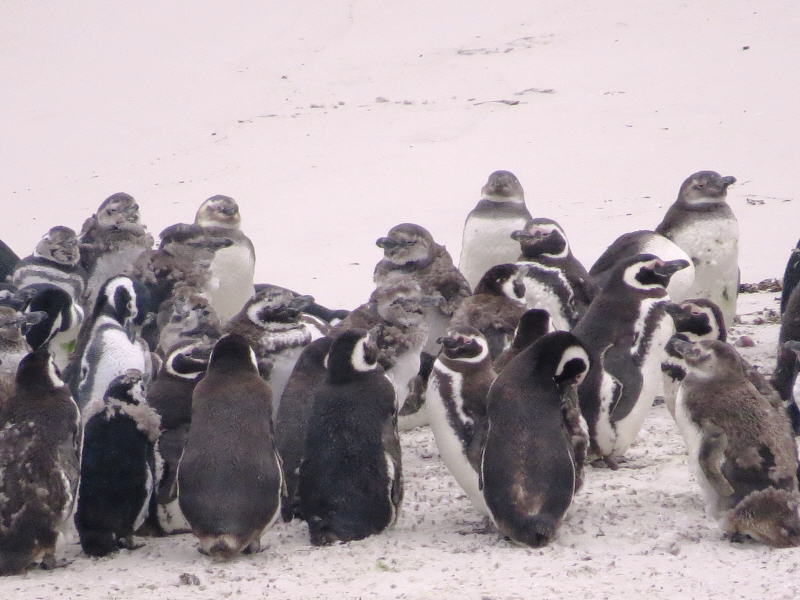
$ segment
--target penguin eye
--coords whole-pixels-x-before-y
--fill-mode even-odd
[[[697,183],[693,185],[694,189],[703,189],[705,186],[705,184],[703,183]]]

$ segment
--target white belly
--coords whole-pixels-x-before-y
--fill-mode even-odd
[[[105,393],[109,385],[114,378],[125,373],[129,369],[136,369],[145,374],[148,370],[142,348],[137,342],[131,343],[124,331],[120,329],[109,329],[104,332],[101,357],[93,364],[86,363],[86,357],[81,358],[83,368],[87,368],[87,375],[93,372],[94,376],[91,388],[88,388],[88,383],[79,385],[79,397],[84,405],[84,414],[93,414],[88,412],[90,404],[102,404]]]
[[[670,297],[675,303],[694,296],[688,295],[695,278],[695,270],[690,257],[681,247],[669,239],[659,234],[654,233],[645,243],[642,252],[652,254],[665,261],[678,260],[685,260],[689,263],[688,267],[677,272],[671,277],[667,290]]]
[[[434,307],[427,307],[423,309],[426,323],[428,326],[428,336],[423,349],[430,354],[434,356],[438,355],[440,347],[436,340],[445,335],[449,326],[450,318],[440,310]]]
[[[419,350],[410,349],[398,358],[393,366],[386,373],[394,388],[399,409],[402,405],[409,392],[409,382],[418,375],[420,366],[420,355]]]
[[[499,264],[516,262],[521,253],[519,243],[510,237],[513,231],[524,228],[527,219],[520,217],[513,217],[488,219],[472,217],[465,224],[462,241],[462,248],[459,263],[459,268],[473,290],[488,269]]]
[[[678,391],[682,382],[674,379],[665,373],[662,373],[663,396],[664,396],[666,406],[671,415],[675,418],[675,404]]]
[[[272,411],[273,419],[276,417],[281,397],[293,369],[304,347],[301,346],[284,350],[274,355],[269,356],[272,362],[272,369],[270,373],[269,381],[272,392]]]
[[[426,403],[430,423],[442,461],[469,498],[477,511],[483,515],[490,515],[479,485],[479,476],[468,460],[463,444],[449,424],[447,411],[439,391],[439,383],[435,367],[429,381],[426,396]],[[456,397],[460,396],[461,390],[461,376],[453,373],[453,391]],[[471,422],[470,418],[462,413],[458,416],[461,420]]]
[[[566,308],[553,289],[545,285],[537,279],[530,277],[523,277],[525,288],[525,302],[528,309],[538,308],[546,310],[549,314],[551,319],[551,323],[554,330],[570,331],[571,327]],[[564,287],[565,291],[571,289],[564,278]],[[557,269],[546,269],[558,272],[560,277],[564,275]],[[545,268],[537,265],[537,268]],[[526,263],[518,263],[523,265]]]
[[[254,293],[254,272],[255,264],[251,250],[248,246],[241,244],[234,245],[216,252],[211,265],[211,279],[205,291],[209,296],[211,303],[223,324],[239,312]]]

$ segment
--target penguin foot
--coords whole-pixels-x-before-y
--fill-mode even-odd
[[[243,550],[243,554],[253,554],[260,553],[266,549],[261,545],[260,540],[256,538]]]
[[[54,553],[47,553],[42,559],[39,566],[43,570],[52,570],[58,568],[62,568],[70,565],[75,561],[64,559],[57,560]]]
[[[475,525],[472,529],[468,530],[459,531],[457,532],[461,535],[484,534],[488,534],[496,532],[496,529],[490,518],[484,517],[479,525]]]
[[[612,470],[619,470],[619,461],[611,456],[605,456],[591,461],[590,463],[593,468],[608,468]]]
[[[142,543],[135,543],[133,535],[124,537],[118,539],[118,544],[120,548],[124,548],[130,550],[134,550],[142,547],[146,544]]]

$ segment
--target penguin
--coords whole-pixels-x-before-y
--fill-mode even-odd
[[[495,265],[514,262],[519,253],[519,245],[508,237],[515,231],[523,229],[526,223],[532,218],[525,204],[523,188],[515,175],[508,171],[500,171],[491,173],[486,184],[482,187],[480,201],[468,215],[464,223],[459,269],[473,289],[488,269]]]
[[[519,320],[526,309],[524,302],[525,296],[525,287],[521,280],[521,274],[516,264],[505,263],[491,267],[479,281],[472,295],[466,298],[455,312],[451,320],[451,327],[466,326],[473,327],[480,331],[489,345],[491,359],[498,357],[511,342]]]
[[[669,209],[655,231],[669,239],[680,247],[691,257],[695,270],[694,281],[687,293],[688,298],[706,298],[716,303],[722,311],[726,323],[731,325],[735,316],[739,282],[738,247],[739,228],[737,220],[727,201],[727,188],[737,180],[731,176],[723,177],[713,171],[700,171],[689,176],[682,184],[676,200]]]
[[[341,309],[332,309],[319,304],[314,301],[304,308],[303,312],[308,315],[318,318],[330,324],[336,324],[348,316],[350,311]],[[267,288],[275,288],[280,287],[273,284],[256,283],[255,288],[256,294],[261,291]],[[296,297],[301,296],[308,296],[286,288],[282,288],[291,294]]]
[[[575,388],[585,376],[591,364],[588,350],[574,334],[556,330],[543,336],[512,359],[490,388],[487,401],[488,428],[481,461],[481,477],[483,494],[492,520],[500,532],[516,543],[534,547],[544,546],[552,540],[562,518],[582,484],[582,468],[587,446],[587,436],[581,425]]]
[[[142,373],[136,370],[130,370],[114,378],[107,389],[102,406],[96,406],[96,412],[85,412],[84,417],[84,430],[79,491],[75,521],[82,549],[89,556],[105,556],[123,547],[131,550],[137,548],[132,537],[146,519],[157,476],[156,471],[155,446],[160,430],[160,418],[153,408],[148,405],[144,394]]]
[[[481,453],[486,433],[487,393],[496,376],[493,369],[487,339],[476,329],[467,325],[449,328],[447,335],[439,339],[442,349],[433,366],[426,392],[426,403],[431,427],[442,461],[464,491],[478,512],[487,517],[489,513],[479,483]]]
[[[593,365],[579,388],[580,406],[588,425],[592,451],[612,469],[618,468],[614,457],[623,455],[634,440],[660,387],[661,366],[665,353],[665,347],[674,332],[674,323],[665,310],[669,300],[666,288],[672,275],[689,265],[685,260],[664,261],[650,253],[622,259],[613,270],[605,286],[591,304],[586,314],[572,331],[589,349]]]
[[[18,297],[23,298],[23,310],[27,313],[44,313],[45,317],[28,328],[25,337],[31,348],[35,349],[46,345],[60,371],[66,370],[83,322],[84,314],[78,300],[60,286],[46,283],[33,283],[19,290]]]
[[[326,379],[314,394],[313,409],[308,428],[304,457],[300,468],[299,487],[301,511],[308,525],[311,543],[315,546],[356,540],[380,533],[396,521],[403,493],[400,448],[396,424],[394,389],[378,363],[378,350],[364,330],[353,329],[343,333],[333,341],[328,355]]]
[[[384,250],[384,257],[375,267],[373,279],[378,288],[394,279],[412,277],[420,287],[424,296],[430,298],[425,313],[429,328],[429,336],[425,351],[434,356],[439,351],[435,339],[446,332],[450,319],[463,300],[471,294],[471,288],[461,273],[456,269],[448,252],[445,247],[436,243],[428,230],[418,225],[410,223],[402,223],[391,228],[386,236],[378,239],[375,243]]]
[[[4,242],[0,239],[0,282],[4,282],[8,278],[12,276],[16,266],[20,259],[18,255]]]
[[[608,280],[614,268],[622,259],[640,254],[653,254],[665,261],[676,260],[684,260],[688,262],[689,266],[676,273],[670,280],[667,291],[673,301],[678,302],[691,297],[690,292],[695,276],[695,268],[689,255],[675,243],[663,235],[650,230],[640,230],[621,235],[607,248],[590,268],[589,273],[599,288],[604,287]]]
[[[72,378],[77,402],[82,411],[88,405],[93,402],[102,404],[105,392],[113,379],[132,368],[142,372],[146,382],[152,377],[153,367],[149,349],[138,333],[146,313],[146,289],[139,283],[126,276],[118,276],[108,280],[101,288],[95,308],[91,318],[82,329],[76,348],[76,359],[73,363]]]
[[[235,333],[243,336],[254,349],[259,360],[269,362],[271,366],[268,377],[274,399],[273,410],[277,411],[282,393],[304,346],[326,334],[328,330],[327,324],[302,312],[314,299],[309,296],[295,296],[284,288],[273,286],[262,290],[247,301],[244,306],[223,328],[224,333]]]
[[[259,375],[255,354],[245,338],[235,333],[220,337],[213,348],[205,377],[197,384],[193,393],[191,423],[188,439],[178,469],[178,498],[180,507],[200,545],[200,550],[216,561],[229,560],[243,551],[256,552],[260,550],[260,536],[279,516],[283,483],[282,470],[274,442],[271,402],[272,396],[269,386]]]
[[[42,312],[33,312],[23,313],[9,306],[0,305],[0,409],[7,400],[14,394],[14,383],[20,362],[32,349],[26,340],[25,335],[31,327],[42,321],[46,315]]]
[[[11,281],[19,290],[33,284],[50,284],[60,287],[70,295],[74,303],[80,305],[83,299],[86,283],[86,273],[80,263],[80,245],[76,232],[70,228],[63,226],[51,227],[36,246],[34,252],[17,263]]]
[[[211,280],[206,290],[220,319],[223,324],[236,315],[254,294],[255,249],[251,241],[241,230],[241,217],[237,203],[232,198],[222,195],[215,195],[204,201],[197,211],[194,223],[202,228],[209,237],[222,237],[232,240],[232,245],[216,250],[211,265]]]
[[[798,360],[798,355],[794,351],[791,343],[800,341],[800,286],[795,286],[788,300],[781,318],[781,325],[779,333],[779,344],[776,363],[771,382],[779,394],[789,413],[795,433],[800,436],[800,415],[794,395],[794,389],[800,364]]]
[[[784,272],[782,288],[780,311],[783,314],[793,291],[800,279],[800,240],[791,252]]]
[[[0,522],[0,575],[22,574],[32,563],[40,562],[43,569],[60,566],[55,558],[56,542],[72,510],[78,484],[81,436],[79,411],[67,388],[58,376],[54,363],[45,349],[27,354],[20,362],[15,381],[15,393],[4,406],[0,420]]]
[[[677,342],[674,347],[683,357],[687,365],[687,374],[679,391],[675,409],[676,421],[686,443],[690,465],[704,493],[708,514],[719,521],[724,532],[734,540],[749,536],[764,544],[779,547],[800,546],[800,522],[797,472],[798,466],[797,450],[788,420],[785,415],[775,410],[746,380],[739,355],[729,344],[716,340],[696,342]]]
[[[517,326],[511,346],[509,347],[494,360],[493,367],[496,373],[500,373],[511,360],[524,349],[544,335],[552,330],[551,322],[549,314],[546,310],[540,309],[529,309],[522,315]]]
[[[313,406],[313,396],[317,388],[324,382],[326,371],[324,362],[332,342],[331,337],[322,337],[305,346],[284,389],[277,412],[275,427],[275,440],[277,449],[282,462],[285,481],[286,497],[281,507],[282,518],[287,523],[296,516],[302,518],[298,490],[299,469],[304,456],[306,436]]]
[[[564,230],[555,220],[544,218],[536,218],[527,223],[525,228],[512,232],[511,237],[520,244],[521,252],[518,262],[531,264],[525,267],[520,266],[526,291],[526,305],[530,308],[542,308],[548,310],[557,329],[570,330],[585,313],[598,291],[597,285],[580,262],[573,256]]]
[[[162,304],[162,309],[157,317],[158,327],[158,339],[154,350],[161,358],[165,357],[172,347],[188,338],[207,337],[220,338],[221,324],[207,296],[193,287],[182,285],[175,288],[168,302]]]
[[[128,274],[141,254],[152,248],[153,238],[141,222],[139,206],[133,197],[125,193],[115,193],[104,200],[94,215],[85,221],[79,235],[81,265],[88,274],[83,303],[87,313],[91,314],[100,288],[109,278],[122,274]]]

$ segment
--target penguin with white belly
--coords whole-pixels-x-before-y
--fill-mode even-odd
[[[482,456],[481,471],[483,494],[492,519],[500,532],[516,543],[534,547],[544,546],[552,540],[562,518],[581,486],[587,439],[581,426],[574,388],[580,383],[590,366],[589,353],[577,337],[568,332],[558,331],[545,335],[515,357],[493,383],[488,395],[488,429]]]
[[[480,459],[486,432],[486,405],[488,391],[495,377],[487,341],[476,328],[466,326],[451,328],[439,341],[443,347],[431,371],[426,392],[426,403],[430,424],[442,461],[467,495],[478,512],[485,516],[489,514],[479,483]]]
[[[573,332],[589,349],[593,365],[579,389],[580,407],[588,425],[592,451],[611,468],[618,468],[614,457],[623,455],[634,440],[659,390],[661,382],[661,367],[665,354],[665,347],[674,332],[674,323],[665,310],[669,300],[666,288],[672,275],[689,265],[685,260],[664,261],[653,255],[644,254],[621,260],[614,269],[607,282]]]
[[[217,195],[209,198],[202,203],[195,216],[195,224],[201,227],[207,236],[230,239],[233,243],[227,247],[217,249],[211,263],[211,280],[206,290],[223,325],[241,310],[254,293],[255,250],[252,241],[241,231],[241,217],[238,205],[232,198],[222,195]]]
[[[11,282],[19,289],[35,284],[52,284],[65,290],[72,298],[74,303],[80,305],[83,301],[87,275],[80,263],[80,245],[75,231],[65,226],[57,226],[50,229],[38,243],[32,255],[23,259],[16,265]]]
[[[481,199],[473,210],[467,216],[463,232],[459,269],[473,290],[488,269],[495,265],[514,262],[519,254],[519,247],[510,237],[513,231],[522,230],[531,217],[525,203],[523,188],[515,175],[508,171],[494,171],[481,191]]]
[[[103,405],[93,405],[94,412],[84,413],[84,431],[80,485],[75,522],[83,551],[90,556],[105,556],[123,547],[131,550],[137,548],[132,537],[147,517],[151,499],[158,477],[156,471],[155,444],[160,434],[160,417],[145,399],[141,372],[130,370],[112,380],[106,392]]]
[[[737,180],[731,176],[723,177],[713,171],[700,171],[689,176],[682,184],[676,200],[669,209],[655,231],[674,242],[690,256],[695,269],[694,282],[686,293],[689,298],[708,298],[720,307],[726,324],[731,325],[735,316],[739,282],[738,249],[739,227],[735,216],[727,201],[727,188]]]

